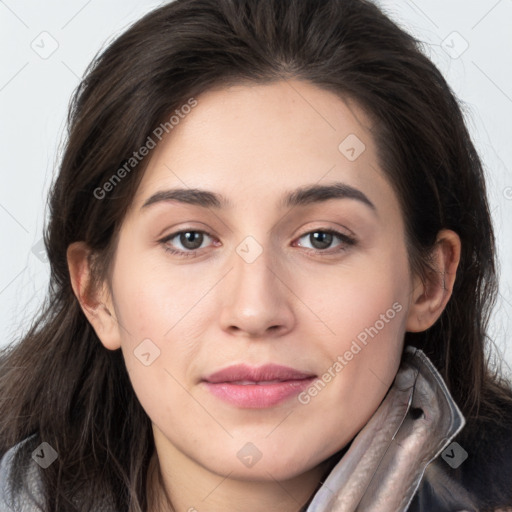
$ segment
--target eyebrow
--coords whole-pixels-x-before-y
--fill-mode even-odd
[[[304,186],[284,194],[279,203],[282,208],[287,208],[306,205],[323,202],[332,199],[352,199],[357,200],[366,205],[376,213],[377,208],[362,191],[342,182],[337,182],[327,185],[315,185]],[[232,203],[224,195],[205,190],[196,188],[175,188],[157,192],[150,196],[144,203],[141,208],[146,208],[154,204],[162,202],[175,201],[207,208],[212,208],[219,209],[232,207]]]

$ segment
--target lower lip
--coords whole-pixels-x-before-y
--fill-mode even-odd
[[[246,385],[236,384],[232,384],[228,382],[216,383],[204,382],[208,390],[217,397],[229,403],[242,408],[266,408],[274,406],[298,394],[309,386],[317,377],[312,377],[306,379],[292,380],[268,384],[250,384]]]

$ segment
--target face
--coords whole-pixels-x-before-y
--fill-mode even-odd
[[[197,98],[197,104],[155,149],[121,230],[111,274],[112,306],[119,325],[117,334],[134,390],[152,422],[159,457],[181,457],[213,472],[242,479],[288,479],[313,468],[347,444],[376,410],[392,382],[399,365],[412,287],[404,236],[404,225],[397,197],[379,167],[369,119],[354,103],[347,103],[334,94],[304,82],[294,81],[260,85],[241,85],[207,92]],[[191,193],[204,190],[214,196]]]

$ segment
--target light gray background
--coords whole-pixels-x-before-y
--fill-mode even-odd
[[[60,145],[65,134],[65,121],[69,99],[87,65],[98,51],[134,21],[162,2],[134,0],[88,0],[57,1],[0,0],[0,41],[2,52],[0,71],[0,173],[0,231],[1,235],[0,262],[0,346],[10,342],[29,326],[32,316],[40,306],[45,295],[49,272],[39,244],[46,210],[46,196],[57,167]],[[492,213],[495,225],[501,274],[499,301],[494,311],[490,333],[511,366],[512,358],[512,141],[512,0],[414,0],[383,0],[379,3],[396,20],[423,42],[430,57],[438,66],[464,104],[469,126],[485,165]]]

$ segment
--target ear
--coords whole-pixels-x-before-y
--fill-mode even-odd
[[[73,290],[85,315],[92,326],[103,345],[110,350],[115,350],[121,347],[119,325],[115,317],[113,303],[107,285],[103,282],[100,290],[92,288],[90,263],[91,263],[92,252],[85,242],[74,242],[68,246],[67,253],[67,261]]]
[[[418,276],[414,276],[414,286],[406,326],[406,331],[413,332],[421,332],[433,325],[442,313],[451,296],[460,258],[461,243],[459,236],[453,231],[448,229],[439,231],[432,255],[437,272],[430,272],[425,283]]]

